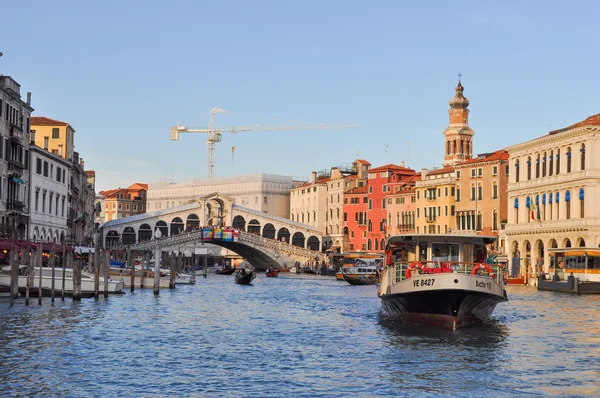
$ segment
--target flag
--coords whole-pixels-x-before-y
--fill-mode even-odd
[[[536,220],[536,215],[537,211],[536,210],[536,206],[534,202],[532,201],[531,200],[531,205],[530,209],[531,213],[531,218],[532,220]],[[539,219],[539,214],[538,217]]]

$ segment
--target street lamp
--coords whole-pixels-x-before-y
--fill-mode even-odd
[[[160,254],[159,241],[162,235],[162,233],[157,226],[154,235],[156,242],[155,260],[154,269],[154,295],[159,295],[160,269]]]

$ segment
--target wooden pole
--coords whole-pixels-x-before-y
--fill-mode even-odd
[[[31,255],[30,242],[28,239],[27,244],[27,250],[26,259],[27,269],[26,276],[27,274],[26,281],[26,296],[25,305],[27,306],[29,305],[30,291],[30,287],[34,284],[32,283],[33,273],[32,260]]]
[[[81,288],[82,268],[83,266],[82,261],[73,262],[73,251],[69,251],[67,255],[67,266],[73,269],[73,301],[81,301]]]
[[[178,267],[179,263],[179,254],[175,255],[173,252],[170,259],[170,277],[169,288],[171,289],[175,288],[175,283],[176,267]]]
[[[103,268],[104,288],[104,298],[107,299],[108,297],[108,289],[109,279],[110,259],[110,255],[107,253],[105,253],[105,259],[103,263]]]
[[[61,300],[64,301],[65,299],[65,295],[66,275],[66,266],[65,261],[66,263],[65,254],[65,245],[63,240],[63,248],[61,262],[62,260],[62,287]]]
[[[38,286],[39,292],[39,304],[41,307],[42,303],[43,292],[42,287],[42,277],[43,255],[42,244],[40,241],[40,246],[37,248],[36,253],[37,258],[38,256],[39,264]]]
[[[18,296],[18,267],[15,263],[15,242],[14,233],[12,233],[11,244],[11,248],[9,257],[10,273],[10,293],[9,306],[13,308],[15,295],[15,289]]]
[[[203,262],[204,276],[206,279],[207,275],[207,271],[208,265],[207,258],[208,256],[206,255],[204,256],[203,257]]]
[[[159,295],[159,293],[160,285],[159,287],[160,279],[159,281],[160,275],[160,269],[161,255],[160,246],[157,238],[157,243],[155,255],[154,272],[154,284],[153,289],[154,295]]]
[[[54,248],[54,244],[53,243],[51,249],[50,253],[51,271],[51,303],[54,303],[55,299],[55,260],[54,256],[55,252]]]
[[[100,274],[99,269],[100,259],[101,253],[106,250],[101,249],[97,246],[96,245],[95,252],[93,257],[94,263],[94,297],[96,301],[99,299],[99,282]]]
[[[130,279],[131,281],[130,292],[134,293],[135,275],[135,260],[136,259],[132,258],[132,252],[130,247],[128,247],[127,252],[127,261],[129,262],[131,269],[131,275]]]

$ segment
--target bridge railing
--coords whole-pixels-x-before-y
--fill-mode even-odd
[[[318,257],[319,261],[327,261],[327,256],[317,251],[292,245],[288,243],[267,238],[247,232],[238,231],[238,242],[245,242],[281,252],[290,255],[298,256],[313,260]],[[159,239],[159,243],[161,247],[175,246],[188,243],[195,243],[202,241],[207,243],[218,242],[218,240],[204,240],[202,230],[186,232]],[[157,244],[157,240],[151,240],[129,245],[132,250],[154,249]]]

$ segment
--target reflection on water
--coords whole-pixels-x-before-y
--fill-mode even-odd
[[[148,290],[98,300],[57,301],[53,307],[46,298],[43,305],[26,307],[20,298],[12,309],[4,298],[0,303],[0,386],[11,395],[34,396],[209,396],[312,397],[453,395],[458,396],[573,395],[598,395],[600,332],[598,328],[600,300],[595,296],[577,296],[538,291],[525,287],[509,287],[509,302],[498,305],[490,324],[453,331],[389,320],[381,315],[376,286],[352,286],[331,277],[282,275],[278,278],[257,278],[252,286],[235,285],[231,276],[210,275],[207,279],[200,278],[195,286],[179,286],[173,291],[163,290],[157,298]]]

